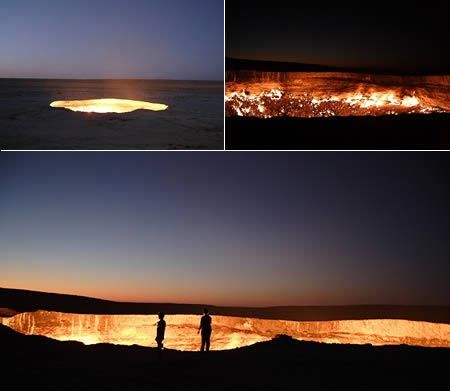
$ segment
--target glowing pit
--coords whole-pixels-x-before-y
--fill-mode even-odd
[[[96,113],[104,114],[107,113],[127,113],[139,110],[162,111],[166,110],[168,106],[164,104],[141,101],[122,99],[109,98],[107,99],[73,100],[69,101],[55,101],[50,104],[51,107],[56,108],[64,108],[75,112]]]
[[[305,322],[217,316],[213,316],[212,349],[223,350],[246,346],[259,342],[270,340],[279,334],[291,335],[294,339],[327,343],[350,344],[393,345],[404,344],[428,347],[450,347],[450,325],[417,321],[385,319],[329,321],[311,321]],[[155,341],[157,316],[145,315],[83,315],[40,311],[30,313],[24,313],[8,318],[0,318],[0,322],[19,332],[30,335],[42,335],[62,341],[69,340],[79,341],[86,344],[107,343],[129,345],[155,346]],[[165,346],[171,349],[190,351],[199,349],[200,338],[197,332],[200,319],[199,315],[171,315],[166,317],[167,324]]]
[[[288,117],[310,118],[319,117],[376,116],[411,114],[450,113],[450,76],[410,77],[379,76],[369,75],[328,73],[227,72],[225,103],[226,116],[254,117],[259,118]]]

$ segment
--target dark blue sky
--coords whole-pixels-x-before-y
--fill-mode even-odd
[[[120,300],[194,302],[235,305],[396,303],[411,304],[450,304],[450,242],[449,199],[450,155],[445,153],[229,153],[0,153],[0,286],[81,294]]]
[[[224,9],[222,0],[83,0],[69,1],[47,0],[16,0],[2,2],[0,17],[0,77],[49,78],[149,78],[203,80],[223,80],[223,25]]]

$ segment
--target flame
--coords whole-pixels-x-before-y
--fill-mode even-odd
[[[279,334],[289,335],[298,340],[313,341],[325,343],[352,344],[392,345],[404,344],[428,347],[450,347],[450,325],[417,321],[386,319],[324,321],[309,321],[305,322],[217,316],[213,316],[212,349],[223,350],[237,348],[272,339]],[[22,313],[9,318],[0,318],[1,323],[19,332],[30,335],[42,335],[62,341],[73,340],[87,344],[106,343],[129,345],[155,346],[156,325],[157,317],[148,315],[86,315],[39,311],[31,313]],[[200,338],[197,333],[200,317],[196,315],[169,315],[165,317],[167,323],[165,345],[168,348],[188,351],[199,350]]]
[[[106,99],[76,100],[70,101],[55,101],[50,104],[51,107],[56,108],[64,108],[76,112],[99,113],[125,113],[132,112],[136,110],[165,111],[168,107],[166,104],[153,103],[142,101],[110,98]]]
[[[225,107],[227,116],[246,116],[262,118],[281,117],[300,117],[371,116],[411,114],[450,113],[450,76],[402,76],[325,72],[268,72],[246,71],[227,71],[226,79]]]
[[[397,91],[391,90],[381,92],[379,91],[368,93],[344,93],[339,95],[321,96],[315,96],[308,94],[298,95],[286,92],[281,89],[274,88],[258,93],[251,93],[246,89],[227,93],[225,98],[227,115],[248,116],[267,118],[279,116],[306,117],[325,117],[359,115],[380,115],[406,113],[420,113],[443,112],[440,108],[425,104],[414,94],[401,96]]]

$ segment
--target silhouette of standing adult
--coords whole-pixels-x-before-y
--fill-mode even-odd
[[[160,320],[157,323],[157,334],[155,340],[157,343],[158,352],[158,356],[161,357],[162,356],[162,352],[164,347],[163,342],[165,338],[165,335],[166,323],[164,319],[165,314],[163,312],[159,312],[158,316]]]
[[[202,341],[201,346],[201,351],[209,351],[210,349],[210,340],[212,329],[212,321],[211,317],[207,308],[204,308],[204,314],[201,319],[200,326],[198,332],[202,331],[201,332]]]

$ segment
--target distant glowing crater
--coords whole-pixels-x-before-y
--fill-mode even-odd
[[[123,99],[108,98],[104,99],[77,100],[59,101],[55,101],[50,104],[51,107],[56,108],[64,108],[75,112],[96,113],[104,114],[109,113],[127,113],[139,110],[162,111],[166,110],[168,106],[164,104],[141,101]]]
[[[450,324],[445,324],[394,319],[337,320],[333,321],[292,321],[220,316],[213,315],[212,350],[227,350],[246,346],[259,342],[268,341],[280,334],[288,335],[298,340],[337,344],[406,345],[428,347],[450,347]],[[103,315],[75,314],[41,311],[30,313],[22,313],[6,318],[0,317],[0,323],[24,334],[31,335],[40,335],[63,341],[69,340],[82,342],[86,344],[107,343],[125,345],[155,346],[156,325],[157,315]],[[200,342],[198,331],[200,315],[166,315],[167,325],[165,339],[165,347],[185,351],[199,350]]]

